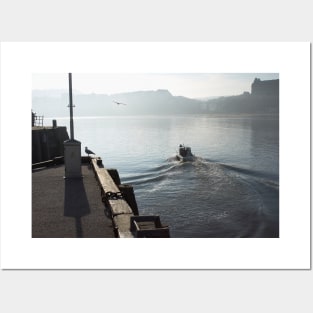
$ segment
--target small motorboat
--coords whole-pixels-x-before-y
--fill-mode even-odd
[[[193,161],[195,160],[195,156],[192,154],[191,149],[191,148],[181,144],[179,146],[179,150],[177,155],[176,156],[177,160],[185,162],[188,161]]]

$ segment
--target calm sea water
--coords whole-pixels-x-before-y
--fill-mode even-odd
[[[79,117],[74,120],[75,138],[82,142],[82,155],[86,146],[102,158],[105,167],[118,169],[122,183],[133,184],[140,215],[160,215],[162,223],[170,226],[171,237],[191,238],[210,237],[279,237],[279,129],[278,116],[218,116],[202,115],[200,116],[163,116],[91,117]],[[197,157],[195,162],[178,162],[175,157],[180,143],[190,146]],[[67,126],[69,132],[69,120],[65,118],[57,118],[59,126]],[[51,119],[46,119],[45,124],[52,125]]]

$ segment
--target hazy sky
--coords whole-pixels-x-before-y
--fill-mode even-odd
[[[186,74],[182,73],[174,74],[103,74],[96,73],[92,74],[86,74],[72,73],[72,83],[73,89],[82,93],[96,93],[111,94],[125,92],[144,90],[168,89],[174,96],[183,96],[193,98],[236,95],[243,93],[245,91],[251,91],[251,84],[256,77],[262,80],[277,79],[280,75],[277,73],[242,73],[220,74],[192,73]],[[60,74],[38,74],[33,74],[33,89],[68,89],[68,73]]]

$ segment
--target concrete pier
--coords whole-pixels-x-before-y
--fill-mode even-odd
[[[32,238],[75,238],[79,237],[92,238],[111,238],[115,237],[110,215],[102,200],[98,184],[95,178],[93,169],[87,164],[82,164],[82,178],[64,179],[64,165],[56,165],[33,170],[32,177]]]

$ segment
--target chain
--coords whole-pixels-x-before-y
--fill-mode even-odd
[[[106,192],[105,195],[106,199],[109,200],[114,200],[123,199],[123,196],[121,192]]]

